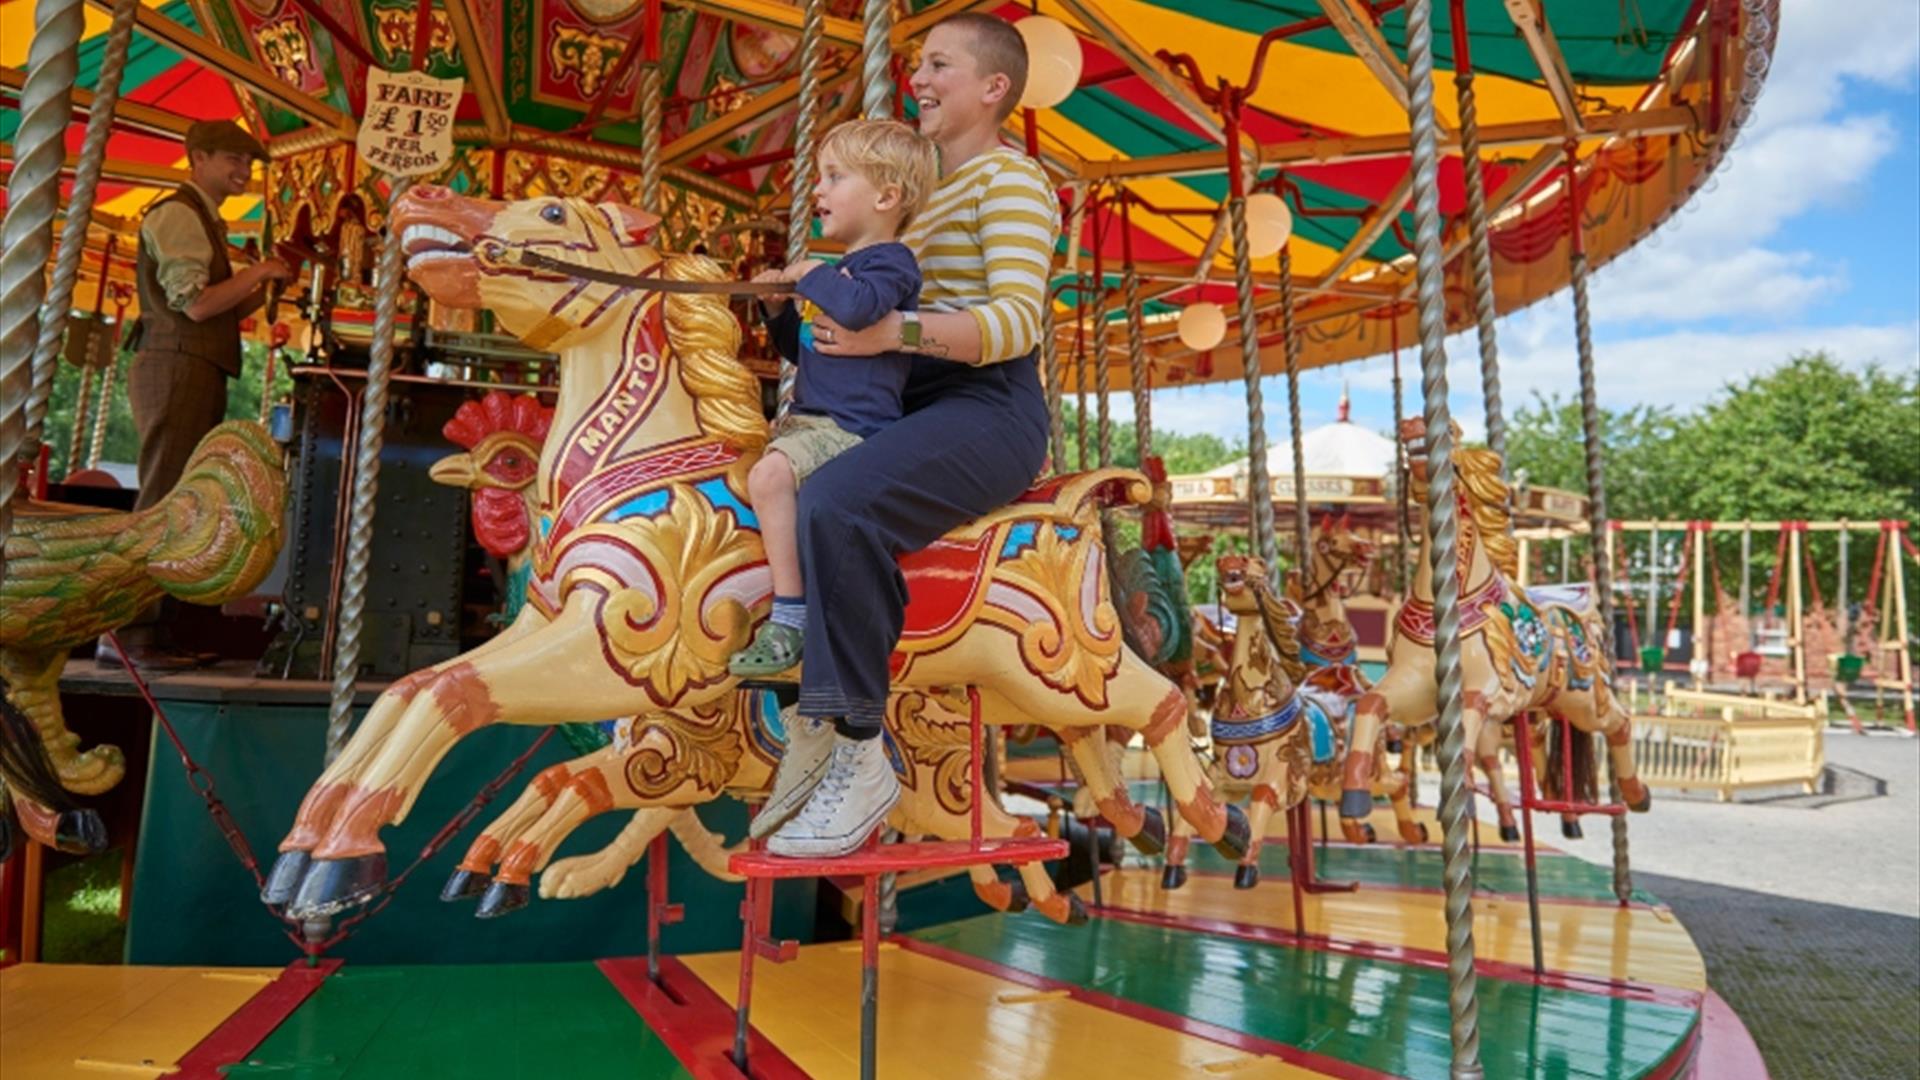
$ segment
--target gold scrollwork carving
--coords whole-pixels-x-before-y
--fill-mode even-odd
[[[991,605],[982,609],[981,618],[1015,631],[1024,663],[1052,688],[1075,693],[1088,707],[1103,708],[1107,705],[1107,684],[1118,668],[1121,645],[1118,616],[1111,603],[1104,574],[1098,575],[1091,625],[1083,618],[1080,601],[1086,576],[1098,567],[1092,563],[1097,546],[1087,538],[1096,534],[1083,530],[1073,542],[1061,538],[1054,527],[1044,524],[1037,530],[1034,545],[1012,560],[1000,563],[993,571],[994,578],[1021,591],[1032,602],[1044,608],[1049,616],[1044,621],[1030,620]]]
[[[598,95],[605,80],[628,44],[611,36],[567,26],[553,27],[553,36],[549,39],[548,58],[556,77],[563,78],[571,76],[584,95],[591,97]]]
[[[736,723],[729,703],[676,712],[638,722],[624,766],[624,780],[635,795],[648,800],[665,799],[689,781],[703,794],[718,794],[734,777],[746,749],[740,725]]]
[[[931,793],[942,810],[956,814],[967,813],[971,807],[970,762],[970,735],[968,721],[932,708],[925,693],[910,691],[894,694],[889,718],[896,745],[908,767],[904,785],[915,790],[923,767],[931,770]]]

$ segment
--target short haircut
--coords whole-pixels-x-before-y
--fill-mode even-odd
[[[891,119],[860,119],[843,122],[829,131],[819,146],[819,155],[831,154],[841,163],[864,177],[877,188],[896,186],[900,192],[901,218],[898,228],[904,231],[923,208],[938,181],[938,153],[932,141],[905,124]]]
[[[1011,83],[1008,92],[999,105],[996,119],[1005,120],[1017,108],[1027,83],[1029,62],[1025,39],[1012,23],[996,15],[982,12],[965,12],[941,20],[936,26],[954,27],[966,31],[979,74],[984,77],[999,74],[1005,75]]]

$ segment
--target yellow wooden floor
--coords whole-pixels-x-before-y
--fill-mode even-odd
[[[191,968],[22,964],[0,970],[0,1076],[8,1080],[61,1080],[68,1077],[96,1080],[105,1075],[158,1077],[172,1070],[176,1062],[280,973],[272,968]]]
[[[1306,1080],[1327,1074],[1235,1049],[1072,1000],[1064,991],[1043,991],[909,952],[888,943],[880,954],[879,1074],[891,1078],[946,1080],[963,1061],[969,1077],[1115,1076],[1120,1077],[1232,1076],[1235,1080]],[[793,963],[756,965],[751,1021],[808,1075],[825,1080],[858,1076],[860,970],[858,944],[804,946]],[[684,956],[685,963],[731,1006],[737,994],[737,953]]]
[[[1703,960],[1688,933],[1668,910],[1541,902],[1543,953],[1546,968],[1559,972],[1644,982],[1682,989],[1704,990],[1707,984]],[[1294,930],[1292,897],[1285,879],[1273,879],[1252,890],[1236,890],[1228,877],[1194,876],[1183,888],[1170,892],[1160,888],[1158,870],[1130,869],[1109,874],[1104,883],[1106,903],[1121,908],[1186,917],[1216,919],[1287,930]],[[1445,953],[1445,927],[1440,895],[1364,888],[1356,892],[1309,895],[1304,906],[1309,932],[1345,940]],[[1475,949],[1479,958],[1531,966],[1531,942],[1526,901],[1480,894],[1473,901]],[[1081,888],[1082,898],[1091,899],[1091,887]]]

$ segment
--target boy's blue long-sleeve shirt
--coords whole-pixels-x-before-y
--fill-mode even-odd
[[[827,416],[847,432],[868,437],[902,416],[901,398],[911,364],[909,354],[893,352],[863,357],[839,357],[820,354],[812,346],[811,329],[793,304],[785,304],[769,321],[774,344],[783,356],[799,364],[793,408],[799,413]],[[818,266],[796,283],[794,292],[850,331],[864,329],[892,312],[916,310],[921,282],[919,267],[910,249],[896,241],[867,246],[846,256],[837,266]]]

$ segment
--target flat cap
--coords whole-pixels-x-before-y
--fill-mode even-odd
[[[185,146],[188,151],[198,150],[211,153],[226,152],[244,155],[262,162],[269,160],[266,149],[260,141],[234,122],[226,120],[200,120],[190,125],[185,136]]]

